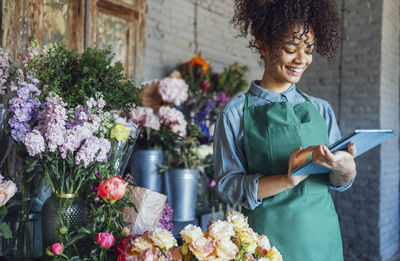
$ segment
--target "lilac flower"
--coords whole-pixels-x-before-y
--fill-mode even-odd
[[[110,150],[111,146],[110,142],[106,139],[102,138],[98,138],[93,136],[89,137],[81,147],[77,153],[75,157],[75,165],[79,165],[82,160],[84,162],[84,166],[85,168],[91,163],[95,160],[99,162],[105,162],[107,159],[107,154]]]
[[[61,156],[64,160],[66,156],[68,151],[74,152],[78,149],[82,142],[84,140],[92,136],[93,132],[91,130],[87,125],[90,125],[88,124],[84,124],[82,125],[78,125],[69,130],[67,130],[64,134],[64,142],[60,147]]]
[[[173,210],[169,204],[167,202],[164,207],[163,211],[158,224],[157,227],[162,228],[171,232],[173,231],[173,225],[172,220],[173,214]]]
[[[25,135],[25,136],[22,140],[26,148],[29,155],[31,156],[35,156],[38,154],[42,153],[45,149],[45,145],[43,136],[41,135],[39,131],[35,130]]]
[[[67,117],[66,114],[66,110],[64,106],[67,106],[57,94],[51,93],[46,99],[46,104],[45,117],[44,136],[48,144],[49,152],[55,152],[58,147],[64,143],[65,125],[65,121]]]

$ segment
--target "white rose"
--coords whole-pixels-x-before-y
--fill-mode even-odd
[[[239,251],[239,248],[230,240],[225,239],[223,240],[217,240],[216,243],[216,248],[217,256],[223,259],[224,260],[230,260],[235,259],[235,258]]]
[[[235,231],[238,232],[245,230],[249,227],[247,220],[247,216],[246,218],[242,213],[235,211],[232,210],[228,212],[227,217],[227,221],[231,224],[233,225]]]
[[[209,236],[217,240],[224,240],[222,239],[230,240],[231,236],[233,236],[235,233],[233,229],[233,225],[225,221],[217,220],[218,221],[214,221],[209,227]]]
[[[144,251],[149,248],[152,248],[153,246],[153,244],[151,240],[146,236],[142,236],[137,238],[133,241],[133,246],[131,250],[136,252],[139,253],[143,252]]]
[[[17,191],[17,188],[15,183],[11,181],[5,181],[3,180],[3,176],[0,175],[0,207],[5,205],[8,201],[10,199],[14,196]]]
[[[195,226],[191,224],[190,224],[186,226],[185,227],[180,233],[180,236],[181,234],[183,240],[188,244],[198,239],[203,236],[203,233],[200,227]]]
[[[155,230],[149,233],[149,237],[153,242],[154,244],[162,249],[168,249],[174,246],[177,246],[177,242],[175,238],[173,237],[172,233],[164,229],[160,228],[156,228]]]

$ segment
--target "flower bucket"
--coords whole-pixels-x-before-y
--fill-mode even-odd
[[[142,187],[152,190],[154,190],[160,193],[162,192],[162,178],[160,173],[158,173],[158,165],[163,163],[163,150],[135,150],[130,160],[130,168],[136,185]]]
[[[195,219],[195,212],[197,192],[198,181],[199,177],[198,170],[192,169],[170,169],[166,172],[165,183],[166,181],[167,202],[170,204],[174,211],[173,216],[173,221],[181,221],[179,222],[191,221]]]
[[[58,233],[58,228],[63,225],[70,229],[71,227],[78,226],[80,227],[85,225],[87,222],[87,216],[88,212],[84,200],[79,197],[78,198],[78,194],[52,194],[52,196],[46,200],[43,206],[42,213],[42,226],[43,248],[45,249],[52,244],[57,242]]]

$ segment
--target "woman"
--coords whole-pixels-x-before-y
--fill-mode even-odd
[[[340,132],[331,106],[324,100],[307,95],[296,89],[295,85],[311,62],[314,48],[321,55],[331,60],[337,52],[340,34],[340,24],[334,1],[324,0],[235,0],[235,13],[232,21],[240,30],[242,37],[251,34],[252,38],[250,46],[259,51],[266,67],[261,80],[252,82],[248,92],[230,101],[219,114],[214,137],[214,148],[215,170],[220,198],[225,201],[247,207],[250,226],[258,233],[267,235],[271,241],[281,252],[284,260],[331,261],[343,260],[342,244],[337,215],[328,188],[338,191],[343,191],[349,188],[356,175],[356,169],[353,157],[355,150],[354,143],[350,143],[348,150],[331,153],[326,145],[332,143],[340,138]],[[303,162],[310,153],[314,162],[331,169],[330,174],[291,176],[292,170]]]

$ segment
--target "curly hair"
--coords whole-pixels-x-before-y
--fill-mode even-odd
[[[252,37],[249,43],[249,47],[257,51],[261,51],[266,46],[270,47],[272,51],[276,52],[281,49],[284,38],[287,37],[290,29],[297,25],[303,26],[304,30],[300,36],[307,33],[311,28],[314,32],[315,46],[317,53],[326,58],[330,63],[337,53],[341,35],[342,28],[339,16],[334,0],[235,0],[234,16],[231,21],[235,28],[239,29],[239,36],[246,37],[249,33]]]

